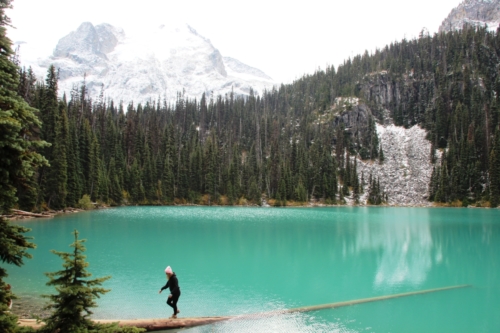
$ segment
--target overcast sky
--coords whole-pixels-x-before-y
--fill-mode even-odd
[[[262,70],[279,82],[287,82],[300,77],[305,73],[311,73],[318,67],[324,68],[327,64],[336,66],[351,56],[383,47],[390,42],[417,36],[424,26],[432,33],[436,32],[442,21],[462,0],[356,0],[322,0],[282,1],[264,0],[242,1],[208,0],[142,0],[138,1],[114,0],[13,0],[14,9],[7,11],[16,29],[10,29],[8,35],[14,41],[24,41],[36,47],[37,57],[45,57],[51,54],[59,39],[77,28],[82,22],[89,21],[96,25],[104,22],[124,28],[125,32],[136,31],[147,25],[164,23],[172,20],[186,22],[211,41],[223,56],[229,56]]]

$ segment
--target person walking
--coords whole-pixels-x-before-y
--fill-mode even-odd
[[[171,307],[172,307],[174,312],[171,318],[177,318],[177,314],[181,312],[177,307],[177,303],[181,293],[177,277],[175,273],[169,265],[165,270],[168,282],[159,290],[159,295],[164,290],[168,288],[170,289],[170,294],[166,303]]]

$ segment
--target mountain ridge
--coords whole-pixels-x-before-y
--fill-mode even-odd
[[[231,57],[223,57],[219,50],[213,46],[209,39],[201,35],[188,24],[178,25],[161,25],[141,33],[133,32],[129,35],[122,29],[106,23],[95,25],[89,22],[84,22],[75,30],[60,39],[50,57],[29,62],[23,62],[23,65],[32,67],[38,76],[44,76],[49,66],[53,65],[59,69],[60,93],[68,93],[84,81],[91,96],[98,96],[103,91],[105,97],[116,101],[141,103],[163,99],[170,103],[175,100],[179,91],[187,97],[200,98],[203,93],[214,95],[224,95],[233,92],[237,95],[249,95],[250,91],[261,92],[266,89],[271,89],[275,83],[272,78],[260,70]]]

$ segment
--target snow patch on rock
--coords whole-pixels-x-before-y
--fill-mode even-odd
[[[417,125],[407,129],[393,124],[384,126],[376,123],[376,128],[382,147],[385,160],[381,165],[378,161],[363,161],[358,158],[357,165],[358,174],[361,180],[361,174],[363,173],[365,182],[368,183],[369,175],[372,174],[372,177],[379,178],[381,189],[385,191],[388,195],[388,204],[392,206],[433,206],[427,199],[429,182],[432,174],[433,165],[430,161],[431,144],[426,138],[426,131]],[[365,192],[359,202],[366,203],[369,185],[364,186]]]

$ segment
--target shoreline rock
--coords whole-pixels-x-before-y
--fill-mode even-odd
[[[13,300],[11,312],[17,316],[21,319],[47,318],[51,315],[51,311],[44,308],[47,306],[46,300],[39,297],[23,295],[24,296],[17,296],[18,298]]]

